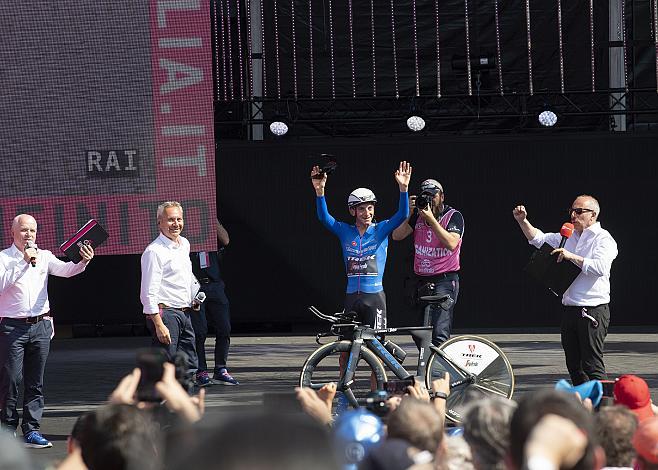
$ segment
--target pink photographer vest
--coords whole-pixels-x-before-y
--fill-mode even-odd
[[[437,236],[421,217],[419,217],[414,228],[414,272],[420,276],[430,276],[447,272],[456,271],[460,270],[460,251],[462,243],[461,237],[455,249],[452,251],[444,247]],[[438,223],[444,228],[446,228],[455,209],[451,209],[442,216]]]

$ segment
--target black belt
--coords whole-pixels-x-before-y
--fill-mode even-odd
[[[420,275],[416,275],[419,280],[425,282],[434,282],[446,279],[453,279],[458,278],[458,271],[451,271],[447,272],[436,274],[425,276]]]
[[[181,307],[183,308],[175,307],[171,307],[161,303],[158,304],[159,307],[165,309],[163,308],[177,310],[185,312],[189,312],[193,311],[192,308],[188,307]]]
[[[575,309],[582,310],[583,308],[588,309],[594,309],[608,305],[607,303],[605,304],[601,304],[594,306],[581,306],[567,305],[563,305],[564,308],[571,309]]]
[[[48,312],[37,316],[26,317],[22,318],[8,317],[0,317],[1,321],[11,320],[23,323],[31,324],[35,324],[43,320],[44,318],[49,316],[51,314]]]

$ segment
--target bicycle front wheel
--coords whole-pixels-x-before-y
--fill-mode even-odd
[[[340,365],[339,361],[341,354],[347,355],[351,349],[352,341],[343,340],[323,345],[311,354],[304,363],[300,376],[299,385],[303,387],[308,387],[318,390],[326,384],[333,382],[338,384],[341,377]],[[358,403],[365,403],[365,398],[373,391],[377,389],[382,390],[386,379],[385,369],[375,354],[364,347],[362,347],[352,383],[346,385],[353,393]],[[374,383],[370,378],[374,375]],[[333,403],[336,405],[337,397]]]
[[[484,338],[472,335],[456,336],[443,343],[439,348],[449,359],[443,358],[440,354],[433,352],[428,361],[426,381],[429,388],[433,380],[444,377],[445,372],[450,373],[450,383],[463,382],[451,389],[447,402],[446,415],[449,420],[455,422],[460,422],[464,411],[471,402],[490,395],[495,395],[511,399],[514,388],[514,374],[510,363],[502,350],[494,343]]]

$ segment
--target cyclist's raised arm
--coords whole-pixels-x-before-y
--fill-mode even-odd
[[[401,161],[399,168],[395,173],[395,178],[398,183],[400,191],[400,196],[398,210],[391,218],[378,224],[381,231],[388,236],[390,234],[404,222],[409,216],[409,206],[408,187],[412,171],[411,165],[405,161]]]
[[[334,217],[329,214],[326,202],[324,195],[327,178],[327,173],[321,173],[319,166],[314,166],[311,172],[311,181],[316,193],[316,209],[318,218],[322,224],[333,232],[335,232],[335,226],[338,224]]]
[[[406,220],[392,232],[392,238],[396,241],[400,241],[404,239],[413,233],[416,222],[418,217],[418,213],[416,209],[416,195],[409,195],[409,210],[410,214]]]
[[[321,172],[320,168],[317,165],[313,167],[310,175],[312,184],[316,192],[316,196],[320,197],[325,195],[324,194],[327,178],[327,174]]]
[[[411,164],[405,161],[401,161],[398,169],[395,173],[395,179],[399,186],[400,192],[408,192],[408,188],[412,172],[412,168]]]

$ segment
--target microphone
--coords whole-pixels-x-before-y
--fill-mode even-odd
[[[562,237],[561,241],[559,245],[559,248],[564,248],[565,245],[568,239],[569,238],[570,238],[573,233],[574,229],[574,225],[571,223],[564,223],[561,228],[560,230],[560,234]]]
[[[205,292],[201,291],[199,291],[194,298],[192,302],[192,309],[195,310],[200,310],[200,308],[201,304],[205,301],[206,297],[206,296]]]
[[[35,253],[37,249],[37,245],[31,240],[28,240],[26,244],[24,249],[26,250],[31,249],[35,251]],[[32,267],[36,267],[36,256],[30,256],[30,263]]]

